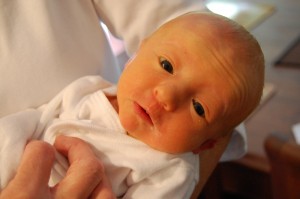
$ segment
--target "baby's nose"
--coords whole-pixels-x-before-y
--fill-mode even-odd
[[[153,91],[153,93],[156,99],[161,106],[167,111],[172,111],[176,109],[178,105],[180,96],[179,98],[179,94],[178,90],[174,84],[168,84],[164,83],[166,84],[161,84],[155,87]]]

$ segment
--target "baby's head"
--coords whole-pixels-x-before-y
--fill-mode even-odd
[[[262,52],[257,42],[243,27],[224,17],[210,13],[190,13],[179,17],[165,24],[146,39],[142,43],[135,57],[130,60],[121,76],[118,87],[119,116],[122,124],[130,136],[140,140],[155,149],[170,153],[180,153],[190,151],[199,151],[206,148],[223,136],[230,132],[252,112],[259,103],[264,83],[264,61]]]

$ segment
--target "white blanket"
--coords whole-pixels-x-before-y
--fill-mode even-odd
[[[153,150],[143,143],[128,136],[121,125],[116,112],[107,99],[106,95],[114,95],[116,88],[101,78],[94,76],[79,79],[68,86],[51,101],[47,104],[35,110],[33,109],[11,115],[0,120],[0,146],[1,150],[0,159],[0,166],[1,188],[5,187],[9,181],[14,176],[27,140],[36,139],[44,140],[52,144],[57,134],[64,134],[70,136],[78,137],[88,142],[94,147],[96,155],[103,161],[108,176],[113,186],[113,190],[118,197],[127,198],[176,198],[180,199],[185,198],[189,198],[199,178],[199,161],[198,156],[191,153],[176,155],[172,155]],[[56,154],[56,162],[53,168],[49,184],[53,185],[62,179],[68,167],[67,161],[60,154]]]

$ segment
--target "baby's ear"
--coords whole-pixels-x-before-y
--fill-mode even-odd
[[[206,141],[196,149],[195,148],[192,152],[195,154],[198,154],[202,151],[210,149],[214,147],[216,143],[216,140],[214,139],[210,139]]]

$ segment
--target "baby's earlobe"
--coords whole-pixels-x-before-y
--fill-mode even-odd
[[[194,154],[198,154],[203,151],[206,150],[210,149],[214,147],[216,143],[216,140],[212,139],[210,139],[206,141],[201,145],[197,148],[192,151]]]

